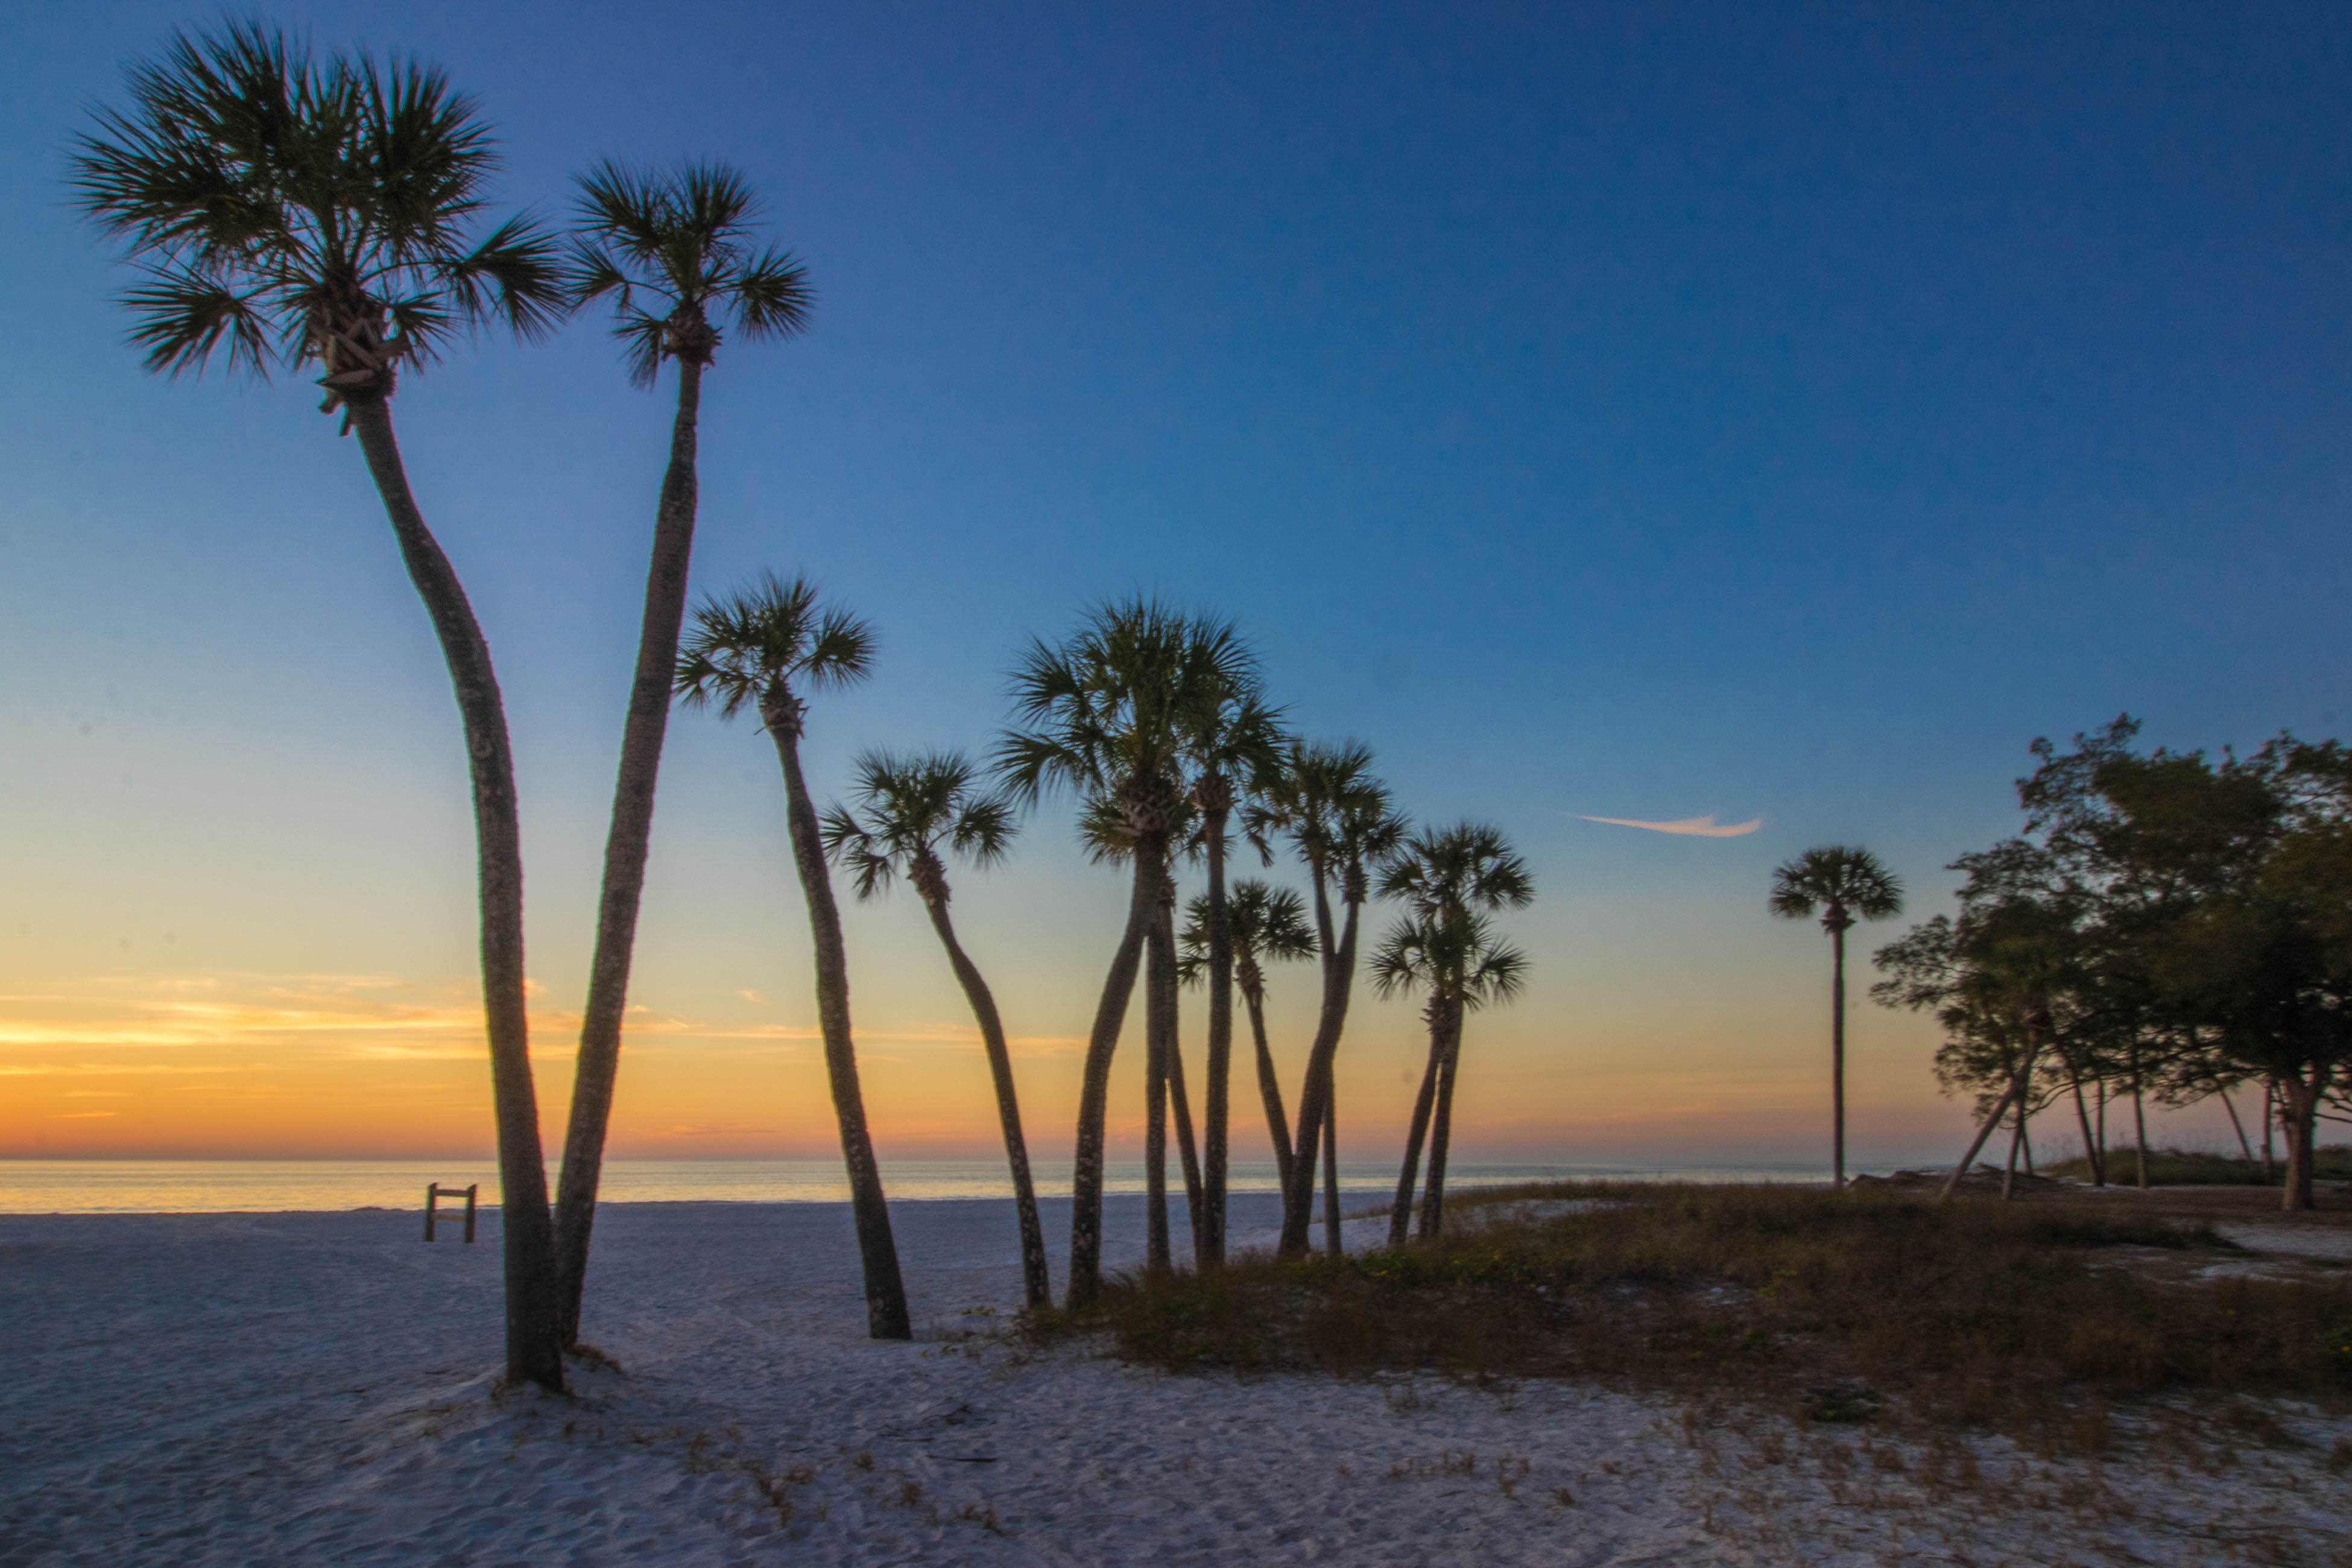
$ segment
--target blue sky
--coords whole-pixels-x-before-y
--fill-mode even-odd
[[[1099,595],[1145,589],[1237,617],[1303,729],[1366,738],[1416,814],[1496,819],[1531,853],[1545,897],[1517,928],[1539,966],[1535,994],[1494,1027],[1493,1151],[1521,1158],[1604,1137],[1578,1119],[1590,1084],[1625,1080],[1611,1139],[1664,1155],[1809,1137],[1822,943],[1761,914],[1770,865],[1826,839],[1876,847],[1933,911],[1951,858],[2008,830],[2026,742],[2139,712],[2154,742],[2208,745],[2342,730],[2352,385],[2352,15],[2330,6],[275,6],[323,47],[396,47],[442,63],[503,132],[509,199],[560,216],[570,174],[597,159],[728,158],[768,196],[772,235],[808,260],[823,302],[806,340],[725,349],[706,391],[700,582],[804,566],[880,627],[878,677],[817,719],[819,790],[860,744],[985,743],[1012,649]],[[467,980],[470,848],[447,686],[359,465],[303,385],[155,381],[121,345],[110,254],[61,204],[65,137],[194,6],[24,4],[0,21],[5,362],[0,362],[0,874],[22,913],[0,925],[0,987],[85,999],[226,977],[384,975],[425,990]],[[610,341],[588,321],[541,348],[483,344],[405,384],[396,411],[418,489],[489,630],[519,742],[531,865],[533,966],[554,1005],[576,1005],[667,405],[627,387]],[[637,995],[664,1017],[792,1022],[808,1011],[772,773],[756,736],[690,716],[674,727]],[[1040,1038],[1081,1027],[1119,894],[1045,818],[1023,860],[962,899]],[[858,915],[862,1015],[880,1029],[956,1015],[910,909]],[[1905,1157],[1945,1136],[1916,1023],[1864,1014],[1885,1150]],[[1675,838],[1574,819],[1574,816],[1764,822],[1738,839]],[[1366,1051],[1411,1058],[1412,1010],[1365,1005]]]

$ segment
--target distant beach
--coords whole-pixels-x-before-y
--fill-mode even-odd
[[[499,1182],[494,1161],[481,1160],[373,1162],[0,1160],[0,1214],[255,1213],[421,1207],[426,1184],[481,1184],[483,1203],[495,1203]],[[606,1202],[843,1202],[848,1195],[841,1163],[837,1160],[607,1161],[602,1191]],[[1811,1163],[1742,1165],[1457,1164],[1450,1179],[1457,1185],[1476,1186],[1538,1180],[1825,1181],[1827,1166]],[[885,1186],[892,1202],[1010,1197],[1005,1164],[1000,1160],[883,1162]],[[1394,1163],[1341,1164],[1342,1191],[1387,1196],[1397,1182]],[[1273,1164],[1241,1162],[1232,1167],[1236,1193],[1274,1193],[1277,1186]],[[1139,1194],[1145,1189],[1141,1162],[1112,1162],[1106,1186],[1111,1194]],[[1068,1196],[1068,1162],[1045,1160],[1036,1167],[1040,1194]]]

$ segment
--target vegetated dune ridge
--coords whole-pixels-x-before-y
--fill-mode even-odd
[[[414,1213],[0,1217],[0,1324],[14,1353],[0,1392],[0,1568],[52,1564],[948,1563],[1276,1563],[1552,1564],[2352,1562],[2352,1488],[2323,1458],[2352,1425],[2277,1406],[2307,1448],[2246,1447],[2229,1459],[2164,1448],[2051,1463],[1990,1436],[1912,1450],[1852,1429],[1544,1382],[1483,1390],[1446,1383],[1157,1375],[1085,1353],[961,1336],[1017,1305],[1020,1285],[1011,1204],[984,1200],[902,1204],[893,1212],[919,1325],[912,1345],[867,1341],[846,1205],[616,1205],[601,1218],[587,1334],[627,1370],[583,1373],[575,1399],[496,1393],[498,1247],[421,1242]],[[1122,1260],[1139,1255],[1141,1203],[1122,1199],[1109,1212]],[[1243,1225],[1269,1224],[1269,1199],[1237,1203]]]

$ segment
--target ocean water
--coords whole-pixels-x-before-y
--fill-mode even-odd
[[[481,1202],[494,1204],[499,1188],[495,1164],[487,1161],[103,1161],[0,1160],[0,1213],[155,1213],[328,1211],[378,1207],[422,1209],[426,1184],[481,1186]],[[607,1202],[717,1201],[841,1202],[849,1194],[838,1161],[612,1161],[604,1166],[601,1197]],[[1450,1167],[1448,1186],[1489,1185],[1533,1180],[1612,1179],[1814,1182],[1827,1180],[1827,1167],[1808,1164],[1695,1166],[1487,1164]],[[884,1184],[891,1201],[1011,1196],[1010,1184],[1002,1160],[884,1162]],[[1394,1190],[1395,1166],[1341,1163],[1340,1185],[1349,1193],[1385,1194]],[[1235,1163],[1231,1180],[1234,1191],[1274,1191],[1277,1183],[1272,1163]],[[1138,1194],[1145,1189],[1140,1162],[1113,1162],[1107,1173],[1107,1191]],[[1040,1163],[1036,1177],[1041,1196],[1067,1196],[1069,1182],[1066,1162]],[[1171,1162],[1171,1190],[1181,1203],[1181,1179]]]

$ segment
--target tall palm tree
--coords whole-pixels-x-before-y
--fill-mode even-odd
[[[1223,689],[1204,683],[1182,716],[1183,751],[1192,771],[1192,797],[1202,815],[1200,842],[1206,868],[1208,1015],[1203,1117],[1202,1208],[1196,1229],[1196,1268],[1213,1268],[1223,1261],[1226,1224],[1234,960],[1225,882],[1227,822],[1234,809],[1279,775],[1286,745],[1279,713],[1263,703],[1263,680],[1253,668]],[[1164,924],[1165,958],[1173,981],[1175,938],[1171,910]]]
[[[1304,901],[1294,889],[1274,888],[1261,879],[1248,879],[1234,885],[1226,907],[1234,979],[1249,1015],[1255,1046],[1257,1079],[1281,1187],[1287,1194],[1293,1176],[1293,1146],[1278,1077],[1265,1023],[1265,965],[1269,962],[1298,961],[1317,956],[1315,938],[1306,920]],[[1182,979],[1196,984],[1207,975],[1210,947],[1209,902],[1204,897],[1191,900],[1183,937]]]
[[[1016,725],[999,741],[994,763],[1006,786],[1024,804],[1053,789],[1106,800],[1131,849],[1129,912],[1114,954],[1090,1033],[1083,1073],[1074,1161],[1069,1303],[1083,1306],[1099,1293],[1104,1140],[1110,1066],[1147,939],[1160,912],[1175,817],[1184,804],[1184,714],[1198,710],[1202,691],[1228,689],[1254,669],[1255,660],[1229,622],[1189,616],[1154,600],[1132,598],[1097,605],[1075,634],[1058,647],[1034,640],[1016,666],[1011,683]]]
[[[1452,1091],[1465,1010],[1517,995],[1526,963],[1517,951],[1497,943],[1483,917],[1493,910],[1527,906],[1534,898],[1533,879],[1525,862],[1496,827],[1465,821],[1447,828],[1416,833],[1398,847],[1383,868],[1381,895],[1404,901],[1410,913],[1389,934],[1374,959],[1375,978],[1383,995],[1414,984],[1429,993],[1423,1013],[1431,1030],[1431,1053],[1412,1119],[1391,1224],[1391,1245],[1403,1243],[1424,1135],[1429,1138],[1430,1169],[1423,1212],[1422,1235],[1435,1236],[1441,1227],[1445,1156],[1449,1146]]]
[[[797,689],[819,690],[862,679],[870,670],[872,637],[866,625],[839,607],[819,608],[816,591],[803,576],[786,583],[769,573],[746,591],[700,605],[677,660],[676,693],[691,707],[716,702],[726,719],[748,708],[756,712],[776,748],[787,791],[787,829],[810,917],[820,1026],[861,1254],[870,1334],[877,1339],[910,1339],[911,1326],[887,1205],[866,1124],[851,1028],[847,969],[839,916],[830,883],[819,825],[798,755],[807,707]]]
[[[1858,920],[1883,920],[1901,913],[1903,890],[1900,880],[1868,849],[1843,846],[1815,847],[1776,868],[1768,905],[1774,917],[1795,920],[1820,915],[1820,924],[1832,937],[1833,956],[1832,996],[1833,1185],[1841,1190],[1845,1183],[1844,1134],[1844,935]]]
[[[1392,852],[1406,830],[1405,820],[1392,809],[1389,790],[1371,773],[1371,752],[1360,743],[1315,744],[1294,742],[1280,772],[1268,781],[1244,819],[1253,843],[1270,865],[1274,837],[1286,837],[1309,870],[1322,981],[1322,1000],[1302,1088],[1291,1184],[1286,1194],[1279,1251],[1290,1256],[1306,1250],[1311,1226],[1318,1152],[1328,1152],[1327,1241],[1338,1249],[1334,1058],[1344,1027],[1356,962],[1360,911],[1370,894],[1368,870]],[[1343,912],[1335,928],[1330,900],[1335,881]]]
[[[803,268],[782,251],[752,249],[748,230],[757,205],[742,177],[724,165],[689,163],[667,173],[643,173],[607,162],[583,178],[568,283],[576,302],[612,300],[632,384],[650,390],[665,361],[676,363],[677,381],[669,458],[657,504],[636,659],[627,705],[556,1211],[558,1276],[566,1342],[576,1341],[604,1152],[617,1073],[628,984],[697,520],[698,406],[702,378],[722,338],[713,314],[723,315],[746,340],[791,335],[804,330],[813,300]]]
[[[390,405],[401,370],[422,371],[461,330],[489,321],[529,340],[558,321],[564,303],[554,242],[527,217],[512,217],[474,235],[496,162],[490,129],[436,68],[337,56],[320,64],[301,43],[255,24],[230,23],[215,33],[176,33],[160,57],[128,70],[129,109],[99,110],[74,147],[71,184],[79,205],[101,229],[122,239],[145,279],[124,296],[149,369],[173,374],[201,371],[217,350],[232,372],[265,375],[274,357],[294,371],[316,367],[327,411],[354,433],[450,674],[467,745],[478,843],[480,957],[500,1162],[508,1377],[561,1389],[563,1377],[550,1214],[528,1047],[520,832],[509,740],[490,653],[462,585],[414,499],[394,433]]]
[[[1431,1058],[1417,1098],[1391,1226],[1389,1244],[1396,1247],[1405,1242],[1423,1137],[1428,1137],[1429,1166],[1421,1211],[1420,1236],[1426,1240],[1441,1235],[1452,1108],[1465,1012],[1517,997],[1522,987],[1527,961],[1518,951],[1496,940],[1486,916],[1459,910],[1416,910],[1397,922],[1374,954],[1372,968],[1376,989],[1384,997],[1410,988],[1426,993],[1423,1014],[1431,1033]]]
[[[1015,1199],[1027,1305],[1032,1309],[1050,1308],[1052,1299],[1046,1258],[1005,1034],[992,991],[956,936],[949,909],[950,894],[942,851],[983,868],[1003,861],[1017,830],[1009,801],[980,791],[976,767],[960,752],[940,752],[913,756],[868,752],[856,759],[856,810],[835,805],[823,818],[822,836],[827,854],[852,876],[860,899],[877,898],[898,877],[915,887],[977,1021],[990,1067]]]

